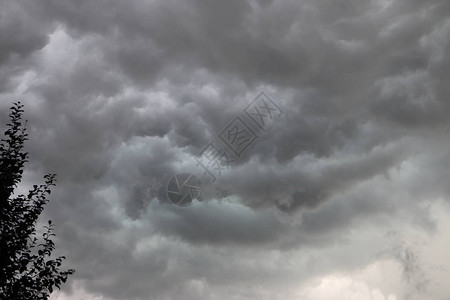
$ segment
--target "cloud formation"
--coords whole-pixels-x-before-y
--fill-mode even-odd
[[[0,126],[4,126],[11,101],[21,100],[25,105],[30,137],[27,147],[31,158],[21,189],[37,182],[46,172],[58,173],[58,184],[44,215],[55,221],[58,236],[57,247],[78,273],[54,299],[312,299],[330,299],[329,290],[343,299],[436,299],[445,294],[444,275],[430,264],[448,266],[449,260],[438,252],[444,249],[448,208],[449,118],[449,3],[442,1],[373,0],[369,1],[258,0],[236,1],[176,0],[88,1],[44,0],[39,2],[22,1],[0,2]],[[214,183],[205,184],[203,201],[184,209],[171,205],[166,194],[167,181],[177,173],[188,172],[204,177],[194,158],[211,141],[220,142],[219,134],[235,117],[244,115],[243,109],[263,90],[284,112],[265,132],[256,129],[258,140]],[[409,275],[400,271],[405,262],[399,252],[415,254],[423,275]],[[400,252],[400,242],[418,236],[419,241],[433,241],[427,246],[413,244]],[[392,285],[373,278],[382,278],[384,264],[393,269]]]

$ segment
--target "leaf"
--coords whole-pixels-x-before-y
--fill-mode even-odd
[[[29,299],[48,299],[49,293],[53,291],[52,287],[55,282],[60,286],[59,278],[65,282],[68,275],[74,274],[74,270],[60,271],[61,260],[44,260],[44,256],[50,256],[55,247],[51,237],[56,235],[52,232],[52,221],[48,220],[47,232],[43,235],[44,242],[39,245],[36,236],[36,222],[44,207],[48,201],[47,197],[51,192],[50,187],[55,185],[55,174],[46,174],[44,178],[45,184],[36,185],[25,195],[12,196],[16,187],[21,182],[25,164],[28,160],[28,154],[24,149],[24,143],[29,139],[26,130],[26,123],[22,122],[23,105],[18,101],[11,106],[9,115],[10,121],[4,134],[4,138],[0,138],[0,200],[2,204],[0,208],[0,252],[0,282],[7,286],[0,285],[0,299]],[[8,291],[9,294],[4,295],[4,291]]]

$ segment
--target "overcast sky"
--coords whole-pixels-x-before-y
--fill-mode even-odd
[[[54,293],[51,300],[251,300],[446,300],[449,294],[450,256],[450,106],[450,0],[130,0],[126,1],[0,0],[0,128],[4,131],[9,108],[14,101],[23,101],[28,126],[30,159],[20,190],[41,183],[46,173],[57,173],[58,181],[40,222],[52,219],[56,227],[56,253],[67,257],[65,267],[77,269],[62,290]],[[170,179],[180,173],[193,174],[203,184],[201,201],[194,200],[190,207],[176,207],[165,193]],[[213,181],[197,162],[208,145],[215,145],[230,157],[231,164]],[[251,135],[238,140],[243,143],[253,136],[252,144],[237,155],[223,140],[236,123]],[[259,127],[245,108],[264,111],[265,127]],[[272,110],[263,110],[260,93]]]

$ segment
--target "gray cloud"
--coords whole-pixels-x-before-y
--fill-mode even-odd
[[[24,101],[30,136],[27,148],[31,157],[22,188],[35,183],[47,172],[58,173],[58,184],[43,218],[52,218],[57,225],[58,249],[78,271],[59,299],[102,296],[108,299],[292,299],[313,289],[310,280],[339,272],[354,272],[379,261],[377,254],[398,242],[385,239],[384,233],[405,229],[402,238],[409,238],[415,232],[424,232],[425,237],[445,235],[442,216],[437,218],[433,208],[447,205],[448,186],[449,94],[448,4],[443,1],[249,1],[59,1],[47,0],[39,2],[0,2],[0,126],[4,126],[11,101]],[[267,132],[258,131],[259,138],[216,183],[204,186],[204,200],[182,210],[170,204],[165,191],[168,180],[178,172],[191,172],[201,177],[203,170],[195,166],[195,156],[211,141],[218,141],[218,134],[263,90],[284,110]],[[408,294],[408,288],[398,283],[397,300]],[[388,285],[376,287],[388,297]],[[439,249],[438,239],[427,251]],[[441,275],[429,275],[438,283]]]

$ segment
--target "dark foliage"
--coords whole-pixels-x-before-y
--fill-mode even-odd
[[[46,182],[41,185],[34,185],[27,195],[20,195],[14,196],[14,190],[22,178],[24,165],[28,158],[28,153],[23,151],[24,143],[27,139],[26,126],[22,123],[23,105],[14,102],[9,116],[10,122],[5,133],[5,138],[0,141],[0,300],[20,300],[29,299],[43,300],[48,299],[54,288],[60,288],[61,284],[66,282],[68,276],[74,273],[73,268],[63,272],[59,269],[65,256],[52,259],[51,254],[55,247],[54,243],[51,239],[53,235],[53,224],[49,220],[41,240],[36,239],[36,228],[37,220],[47,202],[47,196],[51,193],[50,188],[55,182],[55,175],[51,174],[44,176]]]

